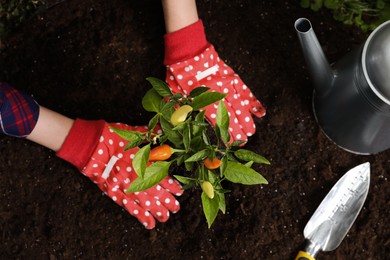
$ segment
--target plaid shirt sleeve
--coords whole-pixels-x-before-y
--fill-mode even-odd
[[[25,137],[29,135],[32,131],[35,126],[38,119],[39,113],[39,107],[38,103],[34,99],[34,98],[21,91],[15,89],[6,83],[0,83],[0,132],[10,136],[21,137]]]

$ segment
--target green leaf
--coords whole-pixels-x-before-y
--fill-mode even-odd
[[[200,111],[202,112],[197,113],[193,122],[192,121],[193,129],[193,135],[195,136],[199,135],[206,129],[207,123],[205,123],[205,111]]]
[[[188,185],[189,185],[195,182],[196,180],[196,179],[183,176],[177,175],[173,175],[177,180],[183,184]]]
[[[215,192],[219,198],[219,211],[220,209],[223,214],[227,213],[226,212],[226,208],[225,195],[226,194],[222,193],[215,191]]]
[[[185,159],[187,158],[187,154],[183,153],[181,153],[181,154],[177,156],[176,161],[177,166],[180,166],[183,162],[184,164]]]
[[[133,167],[138,176],[142,179],[144,178],[145,170],[149,159],[150,153],[150,143],[140,149],[135,155],[133,159]]]
[[[254,162],[252,161],[250,161],[244,164],[244,165],[249,168],[251,168]]]
[[[321,8],[323,4],[323,0],[312,0],[311,3],[311,5],[310,6],[313,11],[317,11]]]
[[[168,140],[168,136],[164,134],[159,137],[159,141],[162,145],[164,143]]]
[[[235,158],[237,157],[234,157],[231,153],[227,153],[226,155],[229,161],[234,161],[238,162],[239,161]]]
[[[201,126],[205,127],[209,125],[208,123],[193,121],[190,123],[194,126]],[[201,111],[204,112],[206,111]]]
[[[167,83],[157,78],[151,77],[146,78],[146,80],[148,80],[159,95],[163,97],[171,97],[172,95],[172,93]]]
[[[220,167],[221,174],[224,175],[225,172],[228,164],[228,157],[229,156],[225,155],[221,158],[222,163]]]
[[[191,139],[191,133],[189,124],[185,124],[186,126],[183,130],[183,143],[186,151],[187,153],[190,149]]]
[[[244,149],[240,149],[236,151],[235,150],[234,155],[238,158],[245,161],[252,161],[258,163],[266,164],[270,164],[270,163],[267,159],[260,155],[251,151]]]
[[[122,138],[129,142],[126,144],[125,150],[132,149],[130,148],[138,147],[142,142],[145,138],[145,134],[144,136],[142,133],[135,131],[120,129],[119,129],[111,127],[109,128],[112,130]]]
[[[202,140],[202,137],[200,136],[195,136],[195,137],[193,136],[191,140],[191,142],[190,146],[192,151],[199,151],[205,149],[206,146]]]
[[[175,111],[174,106],[178,103],[171,101],[167,102],[164,102],[160,110],[161,115],[168,121],[170,121],[171,116],[174,111]]]
[[[236,140],[232,142],[231,146],[234,147],[239,146],[247,141],[244,140]]]
[[[197,180],[204,179],[204,168],[206,167],[196,167],[196,169],[195,170],[191,169],[193,170],[191,171],[195,173],[193,174],[195,178],[199,179]]]
[[[117,134],[122,138],[128,141],[130,141],[136,138],[140,138],[142,139],[144,135],[141,133],[137,131],[128,130],[116,128],[110,126],[109,128]]]
[[[183,185],[181,189],[184,190],[192,189],[194,186],[194,184],[189,184],[187,185]]]
[[[208,152],[207,157],[211,160],[215,158],[216,158],[216,153],[214,149],[208,149]]]
[[[137,192],[145,190],[152,187],[157,184],[161,182],[167,175],[168,177],[169,168],[172,162],[163,161],[159,161],[152,164],[148,167],[146,169],[145,174],[143,179],[139,177],[134,180],[126,191],[126,193]]]
[[[202,150],[196,153],[190,157],[186,160],[184,161],[187,162],[195,162],[201,160],[203,160],[208,154],[209,153],[207,149],[203,149],[205,150]]]
[[[198,110],[216,102],[224,98],[227,95],[217,92],[205,92],[197,96],[192,100],[192,104],[191,105],[193,109],[194,110]]]
[[[217,109],[216,120],[216,126],[217,126],[221,136],[222,141],[226,144],[230,141],[230,135],[228,131],[229,127],[229,117],[228,112],[225,105],[223,101],[220,101]]]
[[[208,224],[208,228],[210,228],[216,217],[218,213],[219,207],[219,196],[214,196],[213,200],[212,198],[211,200],[203,191],[201,196],[203,211],[206,218]]]
[[[218,185],[218,178],[215,173],[211,170],[207,170],[207,180],[215,186],[216,185]]]
[[[182,136],[175,131],[172,130],[172,126],[165,118],[161,117],[160,119],[160,123],[163,131],[165,135],[167,135],[168,140],[176,145],[176,147],[181,145],[183,143],[183,139]]]
[[[162,99],[155,89],[149,89],[143,98],[142,100],[142,104],[145,110],[151,112],[159,112],[160,104]]]
[[[386,2],[383,0],[377,0],[376,3],[376,8],[380,9],[384,9],[386,5]]]
[[[193,162],[184,162],[186,170],[187,171],[191,172],[193,170],[194,164]]]
[[[153,131],[158,122],[159,119],[159,115],[157,114],[149,121],[148,128],[151,130],[149,131]]]
[[[175,93],[171,98],[171,100],[178,101],[184,96],[180,93]]]
[[[206,133],[204,132],[202,132],[202,137],[203,141],[206,145],[210,145],[210,141]]]
[[[193,98],[200,95],[201,94],[209,90],[210,88],[203,86],[199,86],[201,87],[194,88],[190,93],[189,97]]]
[[[331,10],[337,9],[339,5],[338,1],[332,0],[325,0],[324,2],[324,6],[329,9],[333,9]]]
[[[266,184],[268,183],[266,179],[260,174],[254,170],[245,166],[245,165],[241,164],[241,163],[229,161],[226,169],[223,175],[227,178],[226,179],[234,183],[247,184],[245,185]]]
[[[130,149],[137,147],[141,144],[142,144],[143,141],[141,140],[137,140],[139,141],[129,141],[126,145],[124,149],[124,151],[128,151]]]
[[[190,120],[190,119],[189,117],[186,121],[179,123],[175,126],[171,129],[173,130],[176,131],[180,131],[179,132],[184,130],[187,126],[188,128],[188,123]]]

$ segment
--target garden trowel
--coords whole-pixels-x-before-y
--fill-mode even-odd
[[[367,196],[370,180],[370,165],[369,162],[359,165],[345,173],[342,177],[333,187],[323,200],[307,224],[304,229],[304,238],[308,241],[304,251],[299,252],[295,260],[314,260],[316,255],[320,251],[332,251],[338,247],[357,217],[362,207]]]

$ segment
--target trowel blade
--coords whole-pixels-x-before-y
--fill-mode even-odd
[[[308,242],[314,255],[319,251],[332,251],[338,247],[354,222],[358,215],[364,203],[368,193],[370,180],[370,165],[369,162],[359,165],[345,173],[342,177],[332,188],[323,200],[313,215],[308,222],[304,230],[304,235]]]

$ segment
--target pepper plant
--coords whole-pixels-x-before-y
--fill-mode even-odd
[[[206,86],[197,87],[186,97],[181,94],[173,94],[166,83],[156,78],[150,77],[146,79],[151,83],[152,87],[145,95],[142,101],[142,105],[146,111],[155,113],[148,123],[149,132],[143,133],[112,128],[116,133],[128,141],[125,150],[141,146],[140,150],[135,154],[133,161],[133,167],[138,176],[130,185],[126,192],[138,192],[149,188],[157,184],[171,173],[174,163],[184,174],[173,176],[183,185],[183,189],[198,187],[202,188],[201,200],[203,209],[209,229],[214,221],[219,211],[226,213],[225,194],[229,191],[222,186],[223,180],[246,185],[265,184],[269,183],[262,175],[252,168],[253,163],[266,164],[270,163],[266,158],[252,151],[242,148],[243,141],[230,142],[229,127],[229,117],[228,112],[222,99],[227,95],[217,92],[209,92]],[[218,102],[215,127],[212,132],[205,121],[205,107]]]
[[[12,31],[32,16],[33,13],[40,7],[45,5],[46,1],[42,0],[0,0],[0,41],[5,39],[11,31]]]
[[[354,25],[360,28],[364,32],[368,31],[373,30],[382,23],[390,19],[390,4],[388,0],[299,0],[302,7],[311,9],[314,11],[318,11],[323,7],[328,9],[332,11],[334,19],[342,22],[349,25]]]

